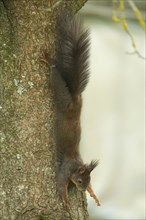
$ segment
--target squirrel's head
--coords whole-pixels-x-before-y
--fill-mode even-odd
[[[90,182],[90,174],[94,168],[98,165],[99,162],[97,161],[91,161],[91,163],[89,164],[84,164],[79,166],[71,176],[70,178],[71,180],[76,186],[79,191],[86,191],[87,188]]]

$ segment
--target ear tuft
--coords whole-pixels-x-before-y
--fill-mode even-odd
[[[90,164],[88,166],[88,171],[90,172],[99,164],[99,160],[92,160]]]

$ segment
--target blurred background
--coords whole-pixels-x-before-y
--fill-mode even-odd
[[[127,54],[134,51],[132,47],[131,39],[122,27],[120,22],[116,23],[112,21],[112,16],[113,8],[112,1],[107,0],[97,1],[90,0],[85,5],[80,12],[85,19],[85,24],[90,28],[91,36],[91,45],[90,68],[91,73],[90,80],[86,90],[83,95],[82,128],[81,151],[82,156],[85,162],[89,162],[93,159],[99,159],[101,164],[92,172],[92,185],[95,192],[100,201],[101,206],[97,207],[93,199],[87,193],[88,203],[88,208],[91,220],[132,220],[142,220],[146,219],[145,212],[145,63],[145,59],[141,58],[136,54]],[[124,2],[126,7],[125,13],[128,26],[137,46],[137,49],[142,56],[146,57],[145,31],[140,25],[135,15],[130,7],[129,7],[128,0]],[[134,1],[140,11],[145,17],[145,0]]]

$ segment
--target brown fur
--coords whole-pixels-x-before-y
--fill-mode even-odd
[[[90,182],[90,174],[93,169],[98,165],[97,161],[93,161],[88,165],[83,163],[79,151],[79,145],[81,133],[80,122],[80,117],[82,105],[82,99],[81,94],[84,90],[88,82],[89,76],[88,66],[89,48],[89,37],[88,30],[84,29],[81,22],[66,13],[61,13],[57,20],[56,25],[57,38],[56,47],[56,54],[54,59],[49,59],[49,55],[45,53],[46,60],[51,61],[53,65],[51,77],[51,85],[53,90],[55,103],[56,119],[54,128],[56,144],[57,162],[57,189],[59,193],[63,200],[65,207],[67,207],[68,201],[68,185],[70,181],[74,183],[79,190],[84,191],[86,190]]]

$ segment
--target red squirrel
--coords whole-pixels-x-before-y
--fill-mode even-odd
[[[57,188],[59,194],[63,200],[64,206],[67,207],[69,203],[68,196],[68,187],[70,180],[76,186],[78,190],[83,191],[87,190],[90,194],[95,200],[98,206],[100,205],[98,200],[93,191],[90,184],[90,174],[94,168],[98,165],[98,161],[93,161],[89,164],[84,164],[79,151],[79,145],[81,133],[80,121],[80,117],[82,105],[82,98],[81,94],[85,89],[88,82],[89,76],[89,64],[88,60],[89,54],[89,47],[90,43],[88,30],[84,29],[82,23],[74,17],[66,12],[62,12],[57,18],[56,25],[56,49],[55,58],[51,58],[49,54],[45,51],[43,55],[43,59],[45,62],[53,64],[52,66],[51,79],[51,85],[53,92],[54,96],[55,108],[55,121],[54,132],[56,144],[57,164],[57,170],[56,174]]]

